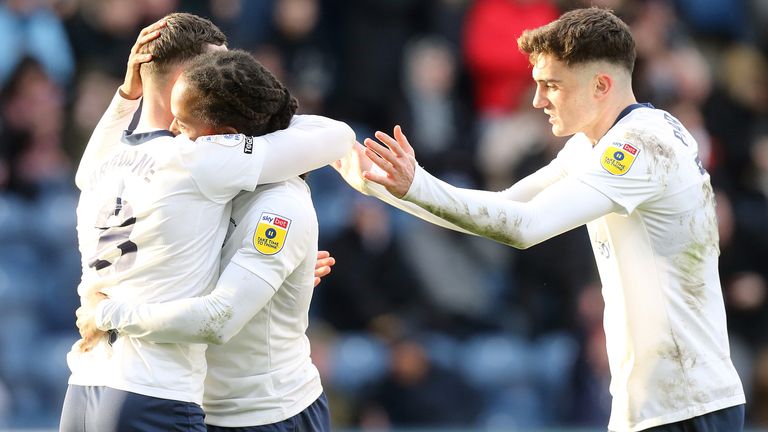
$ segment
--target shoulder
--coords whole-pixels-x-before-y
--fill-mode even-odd
[[[270,184],[260,185],[252,192],[241,193],[233,200],[233,213],[245,214],[244,218],[249,220],[249,223],[254,224],[260,222],[264,213],[273,213],[298,224],[302,225],[314,220],[314,210],[309,189],[302,179],[297,178]]]

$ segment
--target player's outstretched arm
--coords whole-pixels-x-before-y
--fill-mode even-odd
[[[366,148],[356,141],[352,150],[341,159],[331,165],[351,187],[364,194],[375,197],[399,209],[433,224],[449,229],[467,234],[475,234],[435,215],[413,203],[396,197],[382,185],[366,179],[364,175],[384,177],[388,174],[380,168],[365,154]],[[564,177],[564,173],[557,163],[553,162],[518,182],[511,187],[500,192],[496,192],[466,189],[461,190],[479,197],[485,196],[489,199],[501,199],[524,202],[531,199],[545,188]],[[384,142],[396,141],[402,145],[404,155],[412,156],[415,163],[415,154],[406,137],[399,126],[395,126],[394,133],[394,138],[380,132],[376,135]],[[379,158],[378,154],[374,153],[374,158]]]
[[[518,248],[524,249],[619,209],[618,205],[597,190],[574,178],[566,178],[548,186],[528,202],[516,202],[486,193],[454,187],[432,176],[417,165],[412,150],[397,127],[394,138],[380,132],[375,135],[383,144],[367,139],[365,153],[382,172],[367,171],[362,174],[367,180],[382,185],[393,195],[415,204],[432,214],[466,231]]]
[[[102,330],[116,329],[121,336],[136,337],[156,342],[167,343],[204,343],[223,344],[239,332],[246,323],[267,304],[276,291],[270,284],[248,270],[234,263],[229,263],[221,275],[215,289],[207,296],[150,304],[130,304],[108,299],[98,303],[94,313],[95,326]]]
[[[76,174],[76,184],[81,190],[86,187],[87,179],[100,160],[118,144],[122,133],[130,124],[131,120],[139,105],[139,99],[142,94],[142,84],[139,72],[141,65],[152,60],[151,53],[146,53],[145,45],[159,36],[161,30],[166,24],[164,20],[160,20],[143,29],[140,33],[130,53],[124,81],[94,130],[86,147]]]

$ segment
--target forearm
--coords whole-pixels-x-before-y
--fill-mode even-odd
[[[498,193],[497,197],[509,200],[521,202],[528,202],[545,189],[551,185],[564,178],[566,174],[565,172],[556,161],[552,162],[520,180],[509,188]]]
[[[102,330],[116,329],[121,336],[141,338],[155,342],[172,343],[208,343],[219,344],[224,343],[236,334],[271,298],[275,290],[259,277],[237,265],[230,263],[222,274],[214,291],[205,296],[178,300],[164,303],[146,304],[129,304],[112,300],[104,300],[96,307],[95,318],[97,327]]]
[[[466,234],[478,235],[471,232],[433,214],[416,204],[405,200],[396,198],[381,185],[371,182],[366,182],[361,192],[367,195],[372,196],[396,208],[428,222],[442,227]]]
[[[421,168],[418,168],[412,185],[404,199],[417,205],[436,216],[467,231],[520,249],[524,249],[616,210],[616,204],[592,188],[575,179],[564,179],[539,192],[533,199],[527,202],[517,202],[480,192],[457,188],[431,176]]]
[[[260,184],[279,182],[322,167],[329,164],[345,155],[352,147],[355,141],[355,135],[351,128],[345,123],[319,116],[302,115],[297,116],[289,128],[267,136],[268,151],[270,164],[265,165],[259,179]]]

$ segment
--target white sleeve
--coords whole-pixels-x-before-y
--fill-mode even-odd
[[[499,197],[508,200],[522,202],[526,202],[530,200],[546,188],[565,177],[566,173],[560,165],[557,158],[547,165],[520,180],[509,188],[498,193]]]
[[[76,173],[75,180],[77,187],[81,190],[85,189],[88,178],[97,167],[99,162],[119,144],[123,131],[127,129],[140,103],[140,99],[130,100],[123,98],[117,91],[110,104],[95,128],[87,144]]]
[[[414,181],[404,199],[414,203],[431,213],[467,231],[520,249],[524,249],[617,210],[618,206],[611,200],[594,188],[572,177],[565,178],[544,189],[528,202],[519,202],[503,199],[474,191],[456,188],[433,177],[418,167]]]
[[[239,332],[250,319],[269,302],[275,291],[265,280],[236,264],[230,263],[221,275],[215,289],[209,295],[162,303],[146,304],[131,304],[110,299],[99,302],[95,312],[96,325],[103,330],[116,329],[121,336],[143,338],[150,341],[165,343],[204,343],[221,344],[226,342]]]
[[[230,260],[248,270],[270,284],[274,290],[278,290],[285,280],[306,258],[310,247],[317,248],[317,225],[314,216],[314,209],[287,195],[277,195],[259,201],[256,205],[258,211],[249,212],[250,219],[239,222],[248,225],[248,235],[244,236],[238,249]],[[316,258],[316,251],[311,257]]]
[[[471,195],[474,199],[505,200],[527,202],[547,187],[564,177],[564,172],[554,160],[548,165],[522,179],[509,188],[499,192],[454,188],[458,192],[464,195]],[[398,199],[387,191],[383,186],[366,180],[362,180],[362,193],[375,197],[392,206],[433,224],[462,233],[478,235],[431,213],[418,205],[402,199]],[[372,171],[383,172],[378,166],[373,165]],[[443,183],[443,187],[453,187],[435,178],[436,182]]]
[[[300,115],[293,118],[289,128],[258,137],[249,137],[238,134],[200,137],[181,155],[200,191],[211,200],[221,203],[229,201],[240,191],[253,191],[257,185],[283,181],[329,164],[340,158],[351,149],[355,139],[355,135],[351,128],[344,123],[320,116]]]

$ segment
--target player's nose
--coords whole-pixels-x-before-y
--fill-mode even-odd
[[[176,118],[174,116],[174,118],[169,128],[170,131],[175,135],[179,135],[180,133],[180,131],[178,127],[178,123]]]
[[[549,104],[549,102],[547,98],[542,95],[542,94],[537,87],[532,102],[533,107],[536,108],[543,109],[541,108],[546,108]]]

